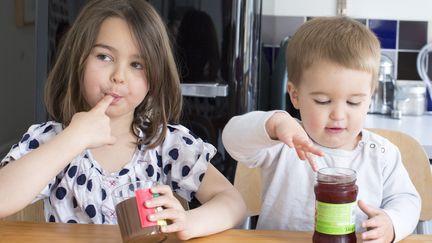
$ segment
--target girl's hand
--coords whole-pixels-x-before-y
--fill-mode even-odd
[[[361,200],[359,200],[358,204],[360,208],[364,213],[368,215],[369,219],[362,223],[362,227],[366,228],[368,230],[361,235],[363,242],[384,242],[382,243],[392,242],[394,238],[394,231],[392,222],[390,218],[382,209],[371,207],[366,204]]]
[[[161,228],[162,232],[166,233],[177,232],[177,237],[181,240],[186,240],[190,238],[189,234],[187,233],[188,227],[187,213],[186,212],[177,198],[174,196],[170,187],[166,185],[158,185],[150,189],[152,193],[158,193],[159,196],[145,202],[145,206],[149,208],[158,207],[163,207],[163,210],[160,211],[148,216],[149,221],[156,221],[162,219],[169,220],[171,223]]]
[[[90,111],[86,112],[79,112],[75,114],[72,118],[71,122],[65,130],[69,131],[73,134],[77,136],[82,142],[81,144],[85,145],[85,148],[93,148],[108,144],[114,144],[116,139],[111,135],[110,119],[105,113],[112,101],[114,97],[107,95],[100,100]]]
[[[314,171],[317,171],[317,166],[313,159],[314,155],[323,156],[323,152],[314,146],[313,143],[301,125],[293,118],[289,114],[280,112],[277,112],[267,121],[266,128],[269,135],[272,139],[276,139],[284,143],[290,147],[295,149],[299,158],[302,160],[307,160],[311,166]]]

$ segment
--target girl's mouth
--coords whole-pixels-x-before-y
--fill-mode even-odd
[[[111,104],[115,104],[119,102],[119,100],[123,97],[119,95],[114,93],[106,93],[106,95],[109,95],[113,97],[114,98],[112,102],[111,103]]]

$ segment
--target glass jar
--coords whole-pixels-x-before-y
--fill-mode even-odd
[[[356,184],[356,173],[353,169],[333,167],[320,169],[317,174],[317,181],[314,187],[316,199],[315,224],[315,230],[313,236],[313,243],[325,243],[329,242],[350,243],[356,242],[355,225],[355,217],[356,201],[358,192],[358,188]]]
[[[425,112],[426,108],[426,88],[424,85],[410,84],[403,85],[398,85],[394,105],[395,109],[401,111],[402,115],[412,115],[416,116],[421,115]]]

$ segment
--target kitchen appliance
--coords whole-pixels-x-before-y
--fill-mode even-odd
[[[204,140],[210,142],[217,148],[218,152],[211,162],[218,169],[233,183],[236,163],[223,148],[221,138],[222,129],[231,117],[253,110],[258,109],[259,99],[259,74],[261,51],[260,33],[261,29],[261,10],[262,0],[148,0],[158,10],[166,25],[171,38],[176,60],[179,68],[182,85],[182,93],[184,97],[184,110],[181,123],[190,129]],[[36,1],[36,53],[36,76],[37,96],[36,101],[37,119],[43,122],[46,118],[43,103],[43,88],[49,68],[55,55],[57,43],[61,35],[74,20],[86,0],[50,0],[48,1]]]
[[[394,74],[394,68],[393,61],[387,56],[381,53],[381,58],[380,63],[378,81],[378,85],[375,92],[372,97],[372,101],[370,107],[369,112],[374,113],[386,114],[390,114],[393,108],[393,104],[395,91],[395,80],[393,76]]]

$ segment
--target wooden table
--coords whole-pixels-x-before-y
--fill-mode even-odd
[[[45,223],[15,222],[3,221],[0,224],[0,243],[27,242],[46,242],[53,243],[76,242],[88,242],[121,243],[121,236],[117,225],[101,225],[79,224]],[[192,243],[201,243],[212,242],[235,243],[248,242],[252,243],[257,242],[264,242],[268,243],[275,242],[291,242],[296,243],[311,242],[312,232],[295,232],[281,231],[259,230],[243,230],[233,229],[209,236],[186,241]],[[411,235],[405,239],[402,243],[421,243],[432,242],[432,235]],[[167,243],[180,242],[173,234],[168,237]]]

